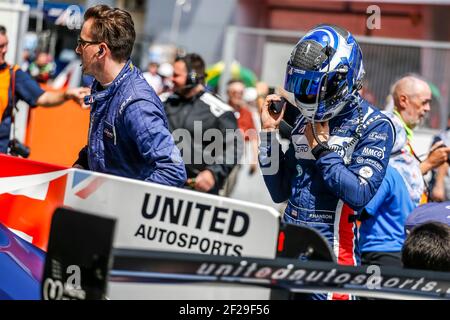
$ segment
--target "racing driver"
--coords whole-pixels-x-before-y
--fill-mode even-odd
[[[278,203],[287,201],[283,219],[287,222],[309,226],[319,231],[327,240],[334,252],[338,264],[355,266],[360,264],[360,254],[358,248],[356,218],[359,213],[375,194],[383,179],[395,137],[395,132],[391,121],[361,97],[357,91],[361,89],[364,72],[361,49],[351,33],[341,28],[331,25],[319,25],[308,32],[296,45],[287,64],[284,88],[280,95],[269,95],[261,109],[262,128],[259,159],[265,182],[273,200]],[[286,107],[296,107],[301,111],[294,124],[288,150],[283,152],[276,135]],[[308,296],[313,299],[350,299],[350,296],[328,293]],[[281,100],[287,101],[279,113],[273,112],[271,106]]]

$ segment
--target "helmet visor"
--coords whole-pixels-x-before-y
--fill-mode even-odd
[[[325,72],[310,71],[298,69],[288,65],[286,75],[285,84],[284,89],[294,94],[297,100],[302,103],[307,104],[313,104],[319,102],[320,92],[325,80]],[[329,82],[327,85],[329,91],[331,84],[331,79],[333,79],[337,71],[332,71],[328,73],[327,81]],[[327,92],[325,98],[330,94]]]

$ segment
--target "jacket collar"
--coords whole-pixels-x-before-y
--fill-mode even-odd
[[[177,93],[172,93],[168,98],[168,99],[176,104],[183,103],[189,103],[193,101],[198,100],[206,91],[204,88],[203,90],[188,98]]]
[[[131,73],[135,71],[135,67],[131,61],[132,60],[128,60],[127,62],[120,72],[108,88],[104,89],[105,90],[98,91],[98,87],[100,86],[99,82],[96,79],[92,84],[92,94],[84,97],[84,101],[86,105],[91,105],[95,102],[100,102],[105,100],[109,97],[114,94],[123,82],[123,80],[127,78]]]

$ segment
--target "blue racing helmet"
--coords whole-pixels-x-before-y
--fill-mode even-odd
[[[364,72],[361,49],[351,33],[339,27],[331,25],[319,25],[308,32],[296,45],[292,52],[287,67],[284,89],[293,95],[292,99],[305,117],[311,121],[326,121],[337,115],[345,105],[354,100],[356,91],[361,88]]]

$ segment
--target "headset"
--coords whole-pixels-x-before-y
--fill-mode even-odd
[[[186,84],[185,88],[192,88],[203,82],[201,81],[205,78],[205,74],[200,74],[193,70],[190,59],[185,58],[187,57],[182,57],[181,60],[184,61],[188,72],[187,75]]]
[[[99,51],[98,52],[99,55],[103,54],[103,48],[100,47]]]

